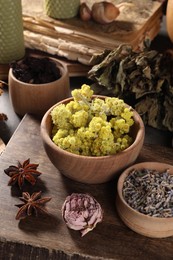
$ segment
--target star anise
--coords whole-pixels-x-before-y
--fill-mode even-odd
[[[15,205],[16,206],[20,208],[16,216],[16,220],[24,219],[25,218],[34,214],[36,216],[38,216],[39,213],[44,213],[48,214],[48,212],[46,208],[45,209],[45,204],[51,200],[51,197],[47,197],[41,198],[41,191],[37,192],[35,192],[31,195],[27,192],[23,192],[22,195],[23,196],[18,198],[24,203]]]
[[[12,186],[17,183],[20,188],[21,188],[24,183],[25,180],[29,182],[30,184],[35,185],[37,177],[41,175],[41,172],[37,171],[37,168],[39,164],[32,164],[30,163],[30,159],[28,159],[21,163],[18,160],[18,165],[16,166],[12,165],[8,168],[3,171],[11,178],[9,182],[8,183],[9,186]]]

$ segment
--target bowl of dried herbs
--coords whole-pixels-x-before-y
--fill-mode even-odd
[[[157,238],[168,237],[173,235],[173,165],[163,163],[155,162],[144,162],[133,165],[128,168],[120,175],[117,186],[116,206],[118,214],[122,220],[129,228],[138,233],[148,237],[153,237]]]
[[[23,59],[11,63],[11,67],[9,71],[8,81],[9,89],[9,94],[12,105],[14,110],[18,115],[22,116],[27,113],[32,114],[38,116],[43,116],[46,111],[53,105],[59,101],[70,96],[70,91],[69,76],[67,66],[62,62],[54,58],[35,54],[25,56]]]
[[[88,85],[84,84],[79,88],[75,89],[71,92],[72,97],[59,102],[50,108],[43,117],[41,123],[41,136],[46,153],[50,160],[60,173],[73,180],[87,184],[97,184],[107,182],[115,178],[126,168],[135,162],[140,152],[143,145],[145,134],[145,130],[143,122],[138,113],[126,104],[122,100],[104,96],[95,95]]]

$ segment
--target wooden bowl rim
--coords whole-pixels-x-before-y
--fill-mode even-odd
[[[111,158],[118,157],[132,149],[138,145],[141,141],[141,139],[144,139],[145,133],[145,129],[143,121],[139,114],[138,115],[137,111],[132,108],[132,109],[134,113],[135,120],[139,125],[139,130],[134,141],[129,147],[122,151],[118,153],[113,155],[99,156],[90,156],[78,155],[74,153],[72,153],[62,149],[55,144],[51,139],[46,127],[46,121],[50,116],[50,112],[57,106],[61,104],[67,103],[72,100],[73,100],[73,97],[70,97],[63,100],[62,100],[51,107],[45,114],[42,119],[40,127],[41,129],[41,135],[44,141],[48,144],[54,149],[57,150],[63,154],[67,155],[68,156],[74,157],[86,160],[86,158],[90,159],[91,160],[107,160]],[[103,99],[104,98],[108,96],[96,95],[91,96],[94,98],[98,97]],[[131,107],[127,104],[126,103],[127,107]]]
[[[119,176],[117,184],[117,194],[122,203],[126,206],[127,209],[137,216],[141,217],[139,218],[144,218],[149,220],[150,221],[156,221],[162,224],[163,221],[165,224],[165,220],[172,223],[173,221],[173,217],[166,218],[156,217],[151,216],[141,213],[138,211],[134,209],[127,203],[123,197],[122,192],[122,186],[126,177],[128,176],[131,170],[136,168],[138,169],[147,168],[159,170],[158,168],[160,168],[160,171],[162,171],[166,169],[170,169],[170,174],[173,175],[173,165],[168,164],[159,162],[155,162],[153,161],[149,162],[145,161],[147,162],[143,162],[135,164],[134,164],[124,170],[120,176]],[[117,206],[118,208],[118,205]]]

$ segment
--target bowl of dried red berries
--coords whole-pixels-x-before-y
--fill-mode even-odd
[[[39,55],[33,55],[33,54],[25,57],[21,60],[11,63],[11,67],[9,71],[8,83],[9,85],[9,94],[12,105],[14,110],[18,115],[22,116],[27,113],[39,116],[43,116],[46,111],[53,105],[59,101],[70,96],[69,78],[68,71],[66,65],[60,61],[54,58],[50,57],[46,57]]]
[[[122,220],[129,228],[138,233],[145,236],[159,238],[173,236],[173,165],[163,163],[155,162],[144,162],[142,163],[136,164],[126,169],[120,176],[118,181],[117,188],[116,207],[119,215]]]

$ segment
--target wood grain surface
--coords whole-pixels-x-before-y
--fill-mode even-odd
[[[0,214],[1,218],[0,225],[0,259],[42,259],[40,260],[67,259],[108,259],[172,259],[173,253],[173,237],[162,239],[147,238],[134,232],[124,225],[117,214],[115,205],[116,187],[116,179],[106,184],[94,185],[85,185],[71,180],[61,175],[55,167],[51,163],[45,153],[40,136],[40,121],[31,116],[26,115],[19,126],[0,157],[0,167],[1,171],[0,186]],[[4,174],[4,170],[11,164],[16,164],[17,160],[23,161],[29,157],[32,163],[39,163],[39,171],[44,173],[39,177],[38,182],[33,191],[43,190],[43,196],[51,196],[52,200],[46,205],[51,215],[47,216],[32,217],[19,222],[14,219],[17,212],[15,205],[19,203],[19,196],[21,196],[21,191],[13,187],[13,189],[7,185],[9,177]],[[62,219],[61,214],[61,208],[66,196],[73,192],[88,193],[95,197],[102,206],[104,213],[104,218],[102,223],[98,224],[94,230],[82,238],[79,232],[68,229]],[[149,144],[145,144],[137,161],[157,161],[172,164],[172,150],[165,147],[155,146]],[[25,190],[29,190],[26,185]]]
[[[0,137],[0,154],[4,151],[5,147],[5,145],[2,139]]]

